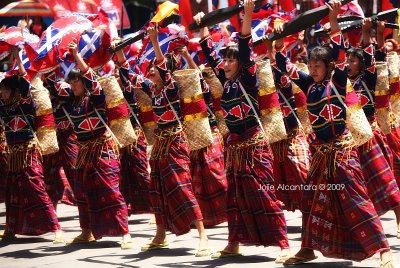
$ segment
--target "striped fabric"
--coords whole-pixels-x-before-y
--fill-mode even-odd
[[[37,0],[24,0],[20,1],[14,1],[1,9],[0,12],[0,16],[52,16],[54,15],[52,10],[44,3]]]
[[[3,130],[2,130],[0,125],[0,203],[4,202],[5,200],[5,194],[7,178],[8,168],[8,164],[7,162],[8,156],[5,138],[5,134]]]
[[[392,132],[388,135],[386,136],[388,141],[388,144],[390,148],[393,155],[393,169],[396,180],[398,185],[400,186],[400,127],[399,127],[392,129]]]
[[[400,205],[400,192],[392,170],[390,165],[382,148],[386,148],[384,137],[381,133],[381,129],[377,128],[374,131],[374,137],[364,145],[357,148],[360,156],[360,162],[367,188],[367,193],[373,203],[378,215],[382,215],[391,210],[392,210]]]
[[[227,183],[224,160],[223,150],[221,142],[222,140],[222,135],[218,132],[213,134],[214,139],[213,144],[206,148],[194,151],[192,151],[190,155],[192,182],[193,190],[200,207],[203,217],[203,222],[206,227],[214,226],[226,221],[226,205]]]
[[[189,152],[186,139],[182,131],[164,138],[158,137],[153,147],[150,161],[151,171],[150,196],[157,225],[163,225],[165,229],[170,231],[177,236],[185,234],[190,231],[192,223],[197,220],[202,220],[203,218],[200,208],[194,194],[191,181]]]
[[[85,161],[85,165],[77,170],[77,179],[74,192],[78,205],[80,224],[81,228],[91,229],[95,238],[99,239],[105,236],[121,236],[128,233],[128,213],[125,201],[119,189],[120,174],[120,162],[114,142],[111,138],[107,138],[92,146],[90,150],[100,152],[100,154],[94,153],[91,157],[87,157]],[[79,154],[85,153],[80,148]]]
[[[19,151],[25,155],[26,159],[30,159],[30,163],[18,171],[13,167],[13,172],[9,171],[6,193],[6,231],[16,234],[25,235],[39,235],[60,230],[60,226],[52,203],[44,187],[42,162],[40,153],[37,147],[36,147]],[[15,155],[11,153],[9,162],[14,163],[13,159]]]
[[[300,208],[301,204],[302,192],[303,192],[299,186],[304,184],[306,180],[308,171],[310,167],[310,156],[309,146],[303,133],[299,132],[295,132],[296,134],[289,138],[272,144],[270,145],[273,156],[273,169],[276,194],[277,198],[285,204],[286,210],[293,211]]]
[[[254,137],[244,141],[239,141],[233,142],[232,140],[228,143],[226,164],[228,183],[227,212],[229,236],[229,242],[238,242],[249,245],[276,246],[283,248],[289,248],[287,234],[286,223],[284,214],[274,192],[270,187],[274,185],[272,167],[272,157],[267,143]]]
[[[120,188],[129,209],[129,213],[135,214],[146,213],[151,213],[152,209],[150,201],[149,187],[150,183],[149,162],[147,158],[147,143],[143,131],[137,128],[136,133],[138,138],[136,143],[130,146],[124,148],[121,152],[121,179]]]
[[[351,138],[346,132],[334,142],[322,144],[315,142],[311,144],[313,153],[307,184],[310,188],[304,191],[302,203],[303,220],[302,247],[320,251],[326,257],[361,261],[370,257],[381,250],[389,248],[379,217],[366,192],[365,183],[362,177],[362,173],[356,148],[351,147]]]
[[[43,156],[44,181],[46,190],[54,206],[56,206],[59,201],[63,200],[65,204],[74,205],[74,199],[72,189],[68,181],[63,168],[60,164],[61,164],[61,158],[60,152]]]

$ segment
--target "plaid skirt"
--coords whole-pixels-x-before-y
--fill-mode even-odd
[[[391,159],[387,157],[387,150],[386,139],[379,127],[375,128],[373,138],[363,145],[358,147],[358,151],[360,156],[360,162],[362,170],[366,183],[368,195],[373,203],[378,215],[382,215],[391,210],[392,210],[400,205],[400,191],[390,165],[387,160]],[[382,150],[383,147],[385,151]]]
[[[64,130],[57,130],[57,137],[59,145],[59,151],[53,154],[44,156],[43,161],[46,190],[54,204],[61,200],[62,203],[70,205],[76,205],[76,201],[73,193],[74,185],[76,178],[76,170],[73,168],[77,158],[78,152],[78,148],[76,138],[72,128]]]
[[[113,139],[105,134],[103,136],[84,142],[78,142],[79,149],[77,165],[77,179],[74,192],[77,201],[81,228],[90,229],[97,240],[105,236],[120,236],[128,233],[128,213],[125,201],[119,189],[120,173],[120,163],[118,150]]]
[[[388,142],[388,144],[393,155],[393,169],[396,180],[398,185],[400,186],[400,126],[396,128],[393,128],[390,134],[386,135]]]
[[[6,145],[5,138],[0,134],[0,203],[5,202],[5,194],[7,186],[6,186],[8,170],[8,150]]]
[[[291,211],[295,211],[295,209],[300,209],[302,194],[301,185],[304,185],[310,165],[310,153],[308,144],[305,136],[302,132],[294,131],[293,135],[289,135],[289,138],[269,145],[273,154],[273,170],[276,193],[277,198],[285,204],[286,210]]]
[[[272,157],[269,146],[265,141],[260,132],[241,141],[232,139],[228,140],[226,166],[228,183],[227,214],[229,236],[228,238],[229,242],[237,242],[249,245],[264,246],[278,246],[281,248],[288,248],[289,246],[287,234],[286,221],[280,204],[275,195],[272,165]]]
[[[203,222],[206,227],[214,226],[226,221],[226,206],[227,180],[225,170],[223,149],[222,142],[223,144],[222,135],[219,132],[213,133],[213,144],[206,148],[190,152],[192,183],[195,196],[198,201],[203,217]]]
[[[120,184],[121,192],[129,209],[129,213],[137,214],[144,213],[152,213],[152,207],[151,207],[149,190],[150,180],[149,163],[147,155],[147,143],[143,131],[139,129],[136,129],[136,134],[138,138],[135,144],[125,147],[121,152],[121,180]]]
[[[378,215],[366,192],[366,187],[363,178],[357,150],[351,144],[351,137],[347,132],[334,142],[321,144],[316,141],[312,144],[312,162],[303,196],[302,205],[303,218],[302,247],[317,250],[327,257],[361,261],[389,247]]]
[[[38,146],[34,142],[30,141],[25,143],[9,145],[10,152],[9,161],[10,172],[9,170],[6,193],[6,231],[16,234],[25,235],[39,235],[60,230],[60,227],[56,213],[52,203],[45,189],[43,174],[42,157]]]
[[[179,127],[176,127],[171,129],[162,131],[157,133],[157,137],[151,153],[150,163],[151,169],[150,197],[157,224],[162,226],[176,235],[182,235],[189,232],[191,228],[191,224],[195,221],[204,219],[192,188],[192,180],[190,170],[189,150],[188,150],[186,137]]]

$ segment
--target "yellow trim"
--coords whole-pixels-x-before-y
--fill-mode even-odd
[[[150,104],[149,106],[141,106],[140,109],[141,112],[148,112],[153,110],[153,108]]]
[[[264,109],[260,111],[262,117],[263,116],[267,115],[281,111],[281,107],[279,106],[280,107],[275,107],[268,109]]]
[[[111,127],[118,124],[122,124],[120,123],[130,119],[128,115],[127,117],[123,117],[109,121],[109,126]]]
[[[375,96],[385,96],[390,94],[389,90],[376,90],[375,92]]]
[[[114,100],[108,103],[107,104],[107,109],[111,109],[116,107],[120,105],[124,102],[124,99],[120,99],[118,100]]]
[[[207,112],[201,112],[203,113],[198,113],[184,116],[184,121],[189,121],[205,118],[209,117],[208,116]]]
[[[182,98],[183,103],[187,104],[198,101],[202,99],[203,99],[203,95],[201,92],[200,94],[187,98]]]
[[[41,116],[51,114],[53,113],[53,109],[52,108],[48,108],[50,109],[47,109],[36,111],[36,116]]]
[[[275,86],[271,87],[270,87],[266,89],[259,89],[259,93],[258,95],[260,96],[264,96],[275,92],[276,90]]]
[[[298,86],[293,83],[294,87],[293,85],[293,93],[296,94],[300,93],[302,91]]]
[[[399,82],[399,77],[395,77],[390,79],[390,84],[396,83]]]
[[[145,127],[149,127],[153,126],[157,124],[155,121],[150,121],[152,122],[147,122],[142,125]]]

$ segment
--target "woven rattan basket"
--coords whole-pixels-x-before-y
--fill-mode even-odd
[[[49,92],[43,85],[43,83],[39,76],[33,78],[31,83],[32,85],[31,93],[36,106],[36,121],[40,117],[45,117],[47,122],[51,121],[51,123],[42,126],[37,124],[36,127],[36,133],[41,150],[43,155],[51,154],[59,151],[58,141],[57,140],[56,129],[53,115],[53,111],[51,102]]]
[[[387,59],[391,58],[391,62],[385,63],[387,62],[376,62],[377,77],[377,83],[376,87],[375,92],[379,94],[390,95],[389,78],[389,74],[396,69],[398,78],[398,68],[389,67],[389,63],[395,64],[393,55]],[[389,134],[394,123],[393,120],[393,116],[391,116],[392,111],[390,106],[388,107],[380,108],[376,109],[377,121],[380,127],[385,134]],[[396,57],[397,61],[398,61],[397,55]]]
[[[210,146],[213,142],[213,137],[208,118],[207,111],[205,110],[200,113],[192,114],[184,114],[183,129],[187,137],[189,150],[193,151]],[[190,99],[203,94],[201,89],[199,71],[193,69],[177,70],[173,74],[174,79],[178,85],[180,92],[181,104],[186,102],[185,99]],[[204,102],[204,99],[201,100]]]
[[[202,70],[203,74],[205,80],[210,87],[211,94],[213,99],[217,100],[221,98],[223,93],[223,86],[215,74],[211,67],[207,67]],[[228,134],[229,130],[227,126],[221,110],[215,110],[216,114],[215,114],[218,126],[220,133],[224,136]],[[216,108],[214,105],[214,109]]]
[[[109,121],[109,125],[111,130],[114,134],[118,141],[120,147],[122,148],[132,144],[137,140],[137,137],[130,121],[129,114]],[[108,77],[102,77],[98,79],[98,81],[103,89],[105,93],[106,99],[106,105],[107,109],[110,109],[118,107],[125,108],[127,104],[126,103],[121,89],[116,78],[113,75]]]
[[[347,111],[347,117],[346,122],[354,141],[355,146],[359,146],[369,141],[373,137],[373,133],[370,125],[361,106],[362,105],[357,104],[347,108],[346,113]]]
[[[151,99],[142,89],[138,88],[134,88],[134,91],[140,111],[140,113],[143,113],[151,110],[152,112],[152,101]],[[149,145],[153,145],[156,139],[155,131],[157,127],[157,125],[155,121],[151,121],[149,122],[141,122],[142,126],[147,142]]]
[[[296,111],[300,122],[303,129],[304,133],[308,134],[312,132],[312,126],[308,115],[307,104],[300,106],[298,104],[296,99],[299,97],[296,95],[304,94],[298,86],[292,82],[293,86],[293,92],[295,97],[296,103]],[[306,64],[302,63],[296,63],[297,68],[301,71],[308,74],[308,68]]]
[[[267,109],[262,109],[263,104],[259,102],[261,111],[261,115],[260,119],[267,136],[268,143],[274,143],[287,138],[286,128],[284,122],[284,117],[279,102],[277,107],[271,107]],[[263,95],[268,95],[273,94],[277,95],[272,72],[269,60],[258,61],[257,76],[259,83],[259,98]]]

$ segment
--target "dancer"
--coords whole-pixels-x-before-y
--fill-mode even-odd
[[[56,213],[52,203],[44,187],[43,167],[41,151],[35,133],[35,115],[36,117],[35,104],[31,95],[31,85],[26,71],[19,56],[18,48],[14,47],[10,49],[10,53],[16,60],[18,65],[19,75],[5,78],[0,83],[1,98],[4,104],[0,109],[0,116],[4,122],[6,139],[10,154],[8,162],[9,170],[7,179],[6,198],[6,224],[4,233],[0,235],[4,239],[10,239],[14,238],[16,234],[25,235],[39,235],[54,231],[55,235],[53,243],[64,243],[63,237]]]
[[[357,149],[353,145],[352,138],[346,125],[346,111],[344,105],[344,100],[346,95],[347,75],[348,69],[345,56],[344,43],[337,20],[341,4],[337,1],[333,1],[328,4],[331,29],[331,51],[326,47],[316,47],[310,52],[308,65],[310,76],[298,70],[296,66],[287,61],[286,54],[282,39],[276,41],[275,47],[277,64],[281,72],[288,75],[307,95],[307,104],[310,121],[317,138],[312,144],[312,161],[307,180],[308,187],[303,194],[302,204],[303,220],[302,243],[300,251],[293,257],[286,261],[284,265],[294,265],[310,261],[316,258],[313,250],[319,250],[325,257],[339,258],[360,261],[370,257],[377,252],[381,252],[381,267],[393,267],[393,260],[388,242],[383,232],[381,223],[374,207],[365,190]],[[281,25],[274,29],[279,33],[283,30]],[[334,71],[332,75],[329,69],[334,65]]]
[[[216,75],[224,86],[224,90],[221,100],[221,105],[225,115],[225,120],[230,131],[230,135],[227,139],[227,149],[226,168],[228,181],[227,216],[229,233],[227,246],[222,250],[212,255],[213,258],[241,255],[239,249],[239,243],[247,245],[278,246],[282,249],[275,262],[282,262],[289,257],[289,246],[285,218],[281,206],[272,189],[273,183],[272,156],[261,127],[257,121],[258,105],[257,101],[258,91],[258,81],[256,75],[256,66],[254,61],[250,60],[251,46],[251,21],[254,4],[252,0],[244,0],[244,19],[238,45],[230,45],[225,49],[223,61],[213,49],[213,43],[206,27],[200,30],[201,39],[200,43],[207,60],[212,67]],[[199,13],[194,18],[195,22],[200,23],[205,13]]]

